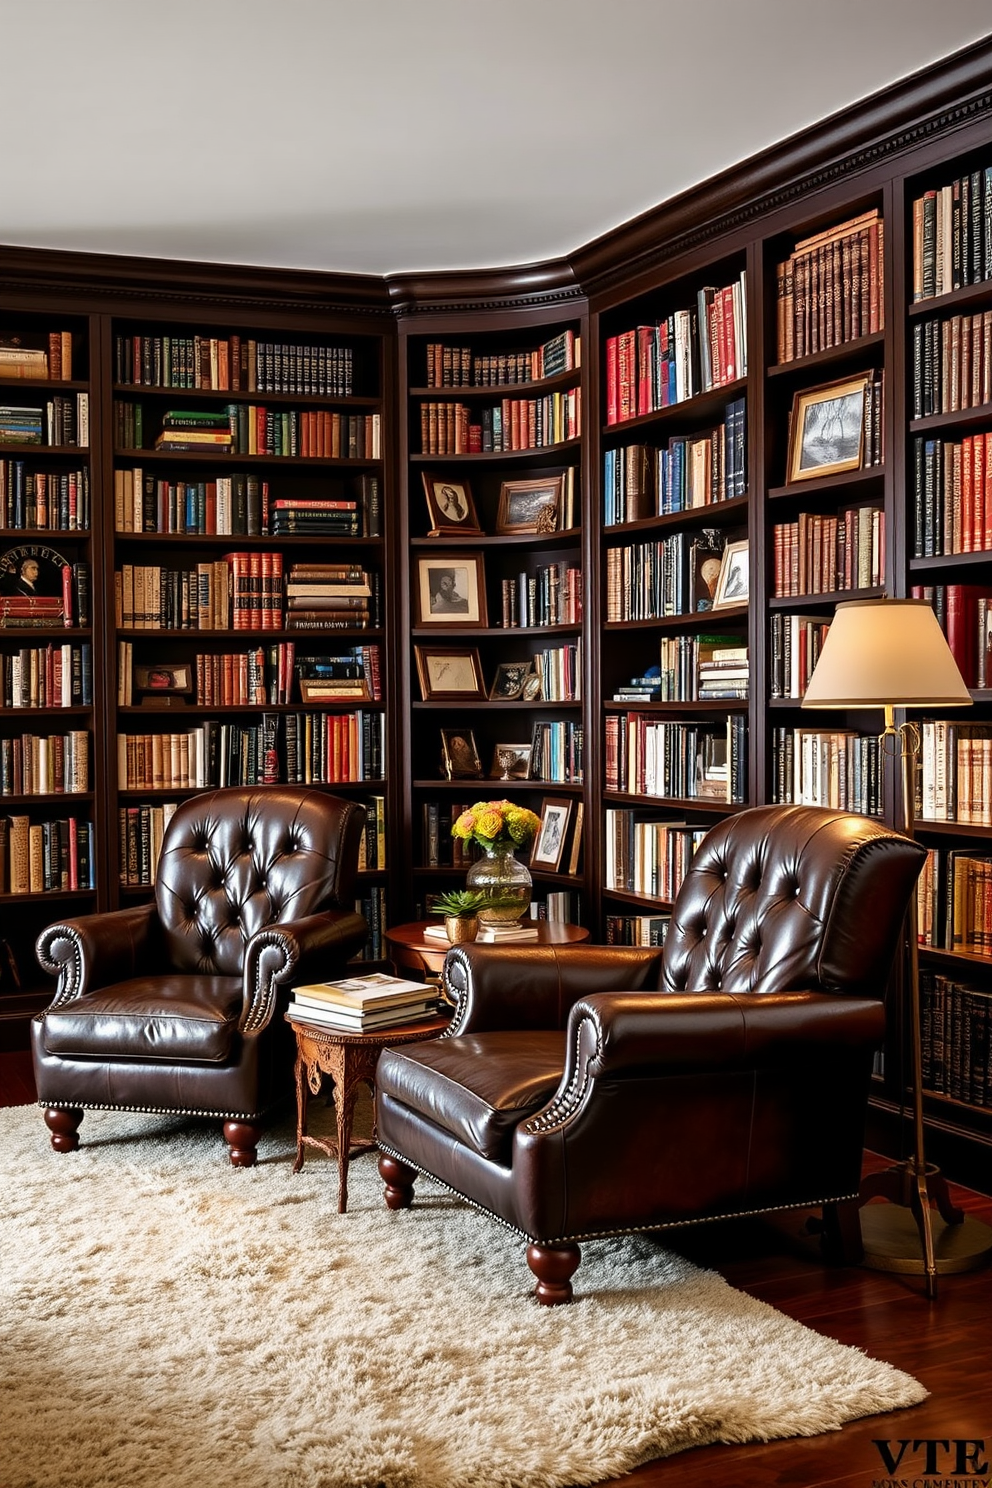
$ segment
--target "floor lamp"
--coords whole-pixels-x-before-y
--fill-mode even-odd
[[[901,766],[903,831],[913,837],[915,822],[915,790],[920,738],[919,726],[911,722],[895,723],[895,710],[909,707],[944,708],[970,705],[972,700],[928,601],[883,599],[839,603],[801,705],[805,708],[884,708],[884,728],[880,736],[881,750]],[[928,1298],[936,1297],[937,1274],[977,1268],[992,1252],[992,1230],[952,1206],[944,1178],[926,1162],[924,1142],[917,905],[914,892],[907,919],[913,1155],[903,1163],[865,1179],[860,1192],[862,1204],[879,1195],[891,1202],[860,1209],[866,1264],[876,1269],[924,1274]],[[931,1205],[937,1205],[939,1219],[932,1216]]]

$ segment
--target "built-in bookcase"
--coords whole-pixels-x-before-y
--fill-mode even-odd
[[[587,587],[583,550],[583,423],[585,320],[573,310],[558,318],[528,319],[525,324],[460,321],[459,331],[419,327],[402,341],[408,412],[404,452],[409,631],[407,657],[411,696],[405,753],[409,762],[409,839],[412,844],[411,914],[422,915],[433,895],[463,878],[465,869],[450,837],[457,811],[477,800],[511,797],[540,814],[548,801],[560,804],[568,817],[558,866],[533,867],[535,913],[555,919],[586,922],[585,865],[587,694],[585,650]]]

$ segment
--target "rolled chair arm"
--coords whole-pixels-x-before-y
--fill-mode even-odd
[[[606,993],[583,998],[571,1009],[566,1046],[566,1064],[558,1091],[545,1109],[523,1124],[522,1131],[538,1136],[565,1124],[585,1105],[598,1081],[664,1076],[779,1065],[793,1067],[807,1050],[821,1057],[829,1050],[876,1048],[884,1037],[885,1011],[879,1000],[799,991],[755,996],[726,994]]]
[[[291,978],[297,981],[328,979],[340,973],[345,962],[364,945],[368,935],[368,924],[363,916],[351,911],[332,911],[285,923],[267,926],[253,936],[246,949],[244,961],[243,1004],[238,1030],[247,1037],[256,1036],[270,1021],[276,1008],[276,988]]]
[[[659,948],[576,946],[491,946],[468,943],[451,948],[444,965],[444,991],[457,1006],[447,1036],[471,1032],[565,1028],[573,1004],[592,993],[620,989],[636,991],[658,987],[663,950]]]
[[[111,912],[84,916],[50,925],[41,933],[36,942],[36,955],[44,970],[58,977],[56,992],[50,1007],[58,1007],[85,995],[92,987],[100,987],[137,976],[154,966],[162,952],[158,916],[154,903]]]

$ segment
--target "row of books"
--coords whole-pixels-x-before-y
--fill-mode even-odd
[[[33,708],[55,709],[91,705],[93,700],[92,651],[91,642],[79,643],[49,643],[40,646],[24,647],[0,655],[0,707],[15,710]]]
[[[728,700],[747,699],[749,687],[749,652],[745,638],[728,634],[662,636],[660,643],[660,663],[648,672],[632,679],[613,693],[613,701],[677,701],[681,702],[723,698]]]
[[[925,557],[992,550],[992,434],[978,433],[956,441],[915,436],[911,446],[913,522],[913,557]]]
[[[432,388],[498,386],[529,382],[558,375],[576,368],[581,364],[581,341],[574,331],[569,329],[558,333],[538,348],[526,351],[473,354],[471,346],[458,346],[441,342],[428,342],[426,349],[427,366],[426,386]]]
[[[501,582],[501,623],[504,629],[580,623],[582,618],[582,570],[563,559],[558,562],[539,566],[534,574],[521,573],[515,578],[504,578]]]
[[[820,616],[806,616],[799,614],[774,612],[770,615],[769,694],[772,698],[800,699],[804,695],[814,668],[819,658],[829,627],[829,621]]]
[[[884,228],[880,209],[874,208],[798,242],[790,255],[776,266],[776,342],[778,363],[785,363],[882,330],[884,323]]]
[[[980,282],[992,276],[992,169],[992,165],[961,175],[943,187],[929,190],[913,201],[912,214],[913,302],[949,293],[966,285]]]
[[[934,948],[992,957],[992,856],[967,849],[940,849],[930,848],[917,885],[917,932],[920,945]]]
[[[529,919],[554,923],[583,925],[582,896],[578,889],[552,889],[530,901]],[[578,871],[569,867],[569,872]]]
[[[145,803],[118,807],[118,873],[120,885],[131,887],[151,887],[154,883],[165,829],[177,808],[177,802]]]
[[[581,393],[579,387],[530,399],[503,399],[498,405],[476,411],[461,403],[425,401],[420,404],[421,453],[427,455],[451,455],[486,452],[502,452],[543,448],[579,438],[581,433]]]
[[[35,380],[72,381],[73,333],[69,330],[52,330],[46,336],[42,333],[32,339],[40,341],[41,345],[29,345],[21,335],[4,336],[0,341],[0,380]]]
[[[553,783],[582,784],[584,767],[584,730],[581,724],[569,720],[535,721],[532,732],[528,778]]]
[[[388,923],[387,912],[387,896],[385,886],[381,884],[370,884],[354,903],[355,911],[365,917],[369,927],[369,934],[366,942],[356,959],[371,962],[382,960],[386,947],[384,933]]]
[[[270,482],[248,472],[207,479],[168,480],[139,467],[118,467],[114,473],[115,532],[122,533],[138,532],[189,535],[288,535],[308,533],[342,536],[379,536],[381,531],[381,492],[378,474],[361,474],[349,482],[322,483],[318,494],[273,496]]]
[[[707,830],[681,821],[662,821],[641,815],[631,809],[609,808],[606,812],[604,847],[605,855],[605,886],[607,890],[637,893],[667,902],[674,901],[694,855]]]
[[[663,539],[608,548],[606,554],[606,623],[614,623],[661,618],[692,613],[711,608],[713,591],[728,535],[716,529],[702,529],[694,532],[678,531]]]
[[[913,585],[910,597],[927,600],[933,609],[966,685],[970,688],[984,689],[992,684],[992,588],[973,584],[950,584],[929,586]]]
[[[677,512],[692,510],[747,494],[746,400],[742,397],[728,404],[724,422],[711,430],[698,434],[673,436],[664,447],[636,443],[607,450],[604,456],[604,525],[610,526]]]
[[[533,660],[534,669],[540,679],[541,686],[540,691],[542,699],[548,702],[577,701],[581,699],[581,645],[578,640],[555,647],[545,648],[535,653]]]
[[[345,1033],[369,1032],[421,1021],[437,1013],[438,995],[436,989],[424,983],[400,978],[384,973],[373,974],[326,982],[302,984],[292,990],[286,1016],[293,1024],[308,1024]]]
[[[340,593],[327,593],[324,579],[305,577],[312,570],[296,564],[284,578],[282,552],[263,550],[227,553],[221,559],[202,562],[188,568],[174,569],[154,564],[124,564],[115,574],[115,604],[118,629],[144,630],[280,630],[363,629],[380,624],[381,588],[379,576],[360,571],[362,579],[337,583]]]
[[[208,721],[186,730],[118,734],[118,785],[123,790],[180,790],[258,784],[332,784],[382,779],[384,754],[384,714],[359,710],[346,713],[265,714],[256,724]]]
[[[992,309],[968,315],[957,315],[943,319],[917,320],[912,326],[912,418],[919,418],[982,406],[992,402]]]
[[[746,323],[746,276],[743,271],[733,283],[722,288],[701,287],[693,304],[650,324],[644,324],[608,337],[605,344],[606,418],[608,426],[651,413],[743,378],[747,374]]]
[[[23,459],[1,459],[0,464],[0,526],[20,530],[57,531],[78,531],[90,529],[91,520],[89,469],[85,467],[75,470],[53,471],[30,470]]]
[[[309,410],[284,409],[241,403],[227,405],[224,415],[227,427],[209,423],[207,417],[196,419],[192,413],[179,411],[165,415],[161,432],[154,439],[155,450],[198,454],[227,453],[243,456],[261,455],[292,458],[380,460],[381,456],[381,418],[378,413],[344,414],[325,409]],[[144,420],[134,425],[135,437],[144,433]],[[123,448],[145,448],[144,443]]]
[[[85,730],[71,730],[64,734],[38,735],[31,733],[0,737],[0,796],[67,794],[86,793],[89,789],[89,733]]]
[[[365,828],[359,843],[358,872],[386,870],[387,865],[386,804],[384,795],[373,794],[363,798],[366,809],[366,817]]]
[[[866,505],[845,509],[835,517],[808,512],[800,513],[795,521],[773,524],[773,591],[776,597],[797,597],[810,594],[833,593],[878,586],[885,582],[885,513],[881,508]]]
[[[771,779],[773,803],[822,806],[878,817],[882,810],[882,764],[878,736],[858,734],[855,730],[775,727],[771,732]]]
[[[221,390],[345,397],[353,393],[353,352],[350,347],[307,343],[278,343],[234,334],[224,337],[196,334],[189,336],[136,334],[128,336],[118,334],[114,341],[114,380],[119,385],[212,391]]]
[[[926,968],[920,972],[921,1033],[921,1072],[923,1089],[980,1107],[992,1107],[992,1012],[989,988],[958,980]]]
[[[87,447],[89,443],[89,395],[84,391],[73,395],[55,394],[42,405],[0,405],[0,445],[25,445],[57,447]]]
[[[295,642],[282,642],[268,647],[257,646],[243,652],[196,653],[190,678],[196,706],[259,707],[290,704],[295,701],[320,702],[381,700],[381,665],[378,645],[349,647],[338,653],[295,657]],[[119,641],[118,702],[123,706],[132,706],[136,693],[143,694],[146,705],[159,701],[159,689],[166,688],[173,697],[175,669],[144,666],[135,672],[132,641]]]
[[[671,922],[671,914],[641,915],[605,915],[605,944],[612,945],[659,947],[664,945]]]
[[[607,713],[604,734],[604,778],[606,791],[683,800],[695,799],[731,803],[742,803],[747,793],[747,719],[736,713],[720,723],[657,719],[646,713]]]
[[[917,799],[918,816],[923,820],[956,822],[981,826],[992,826],[992,725],[965,724],[938,719],[925,719],[920,722],[921,741]]]
[[[92,822],[74,816],[37,822],[24,815],[0,816],[0,895],[20,895],[91,890],[95,887]]]

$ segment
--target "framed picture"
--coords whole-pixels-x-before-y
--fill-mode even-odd
[[[152,665],[136,665],[134,671],[134,686],[137,691],[155,694],[190,694],[194,690],[191,664],[185,663],[173,663],[163,662]]]
[[[424,472],[423,479],[431,525],[431,535],[481,531],[468,482],[463,479],[451,479]]]
[[[493,762],[490,772],[490,778],[504,780],[527,779],[529,772],[532,749],[532,744],[503,744],[497,743],[494,748]]]
[[[573,803],[570,799],[548,797],[543,802],[539,827],[530,859],[531,866],[557,872],[563,854]]]
[[[727,544],[723,551],[720,570],[713,598],[712,609],[718,609],[747,604],[749,597],[749,561],[748,542],[746,539]]]
[[[529,659],[524,661],[499,663],[496,672],[489,695],[490,700],[515,700],[521,698],[527,680],[532,674],[533,662]]]
[[[477,648],[433,646],[415,646],[415,656],[423,701],[448,700],[482,700],[486,697],[479,653]]]
[[[441,731],[443,772],[446,779],[473,778],[482,778],[483,772],[475,740],[472,731],[445,727]]]
[[[725,539],[719,532],[711,529],[704,529],[699,538],[692,542],[690,549],[689,584],[689,608],[693,613],[712,609],[721,570],[723,553],[726,544]]]
[[[866,373],[856,377],[796,393],[790,419],[788,481],[793,482],[860,468],[862,463],[866,388],[869,380]]]
[[[525,679],[521,693],[521,698],[526,701],[532,701],[539,700],[542,695],[542,679],[538,672],[533,672]]]
[[[564,477],[560,475],[539,479],[506,481],[501,484],[496,530],[498,534],[552,533],[558,530]]]
[[[62,554],[46,545],[37,543],[26,543],[6,549],[0,556],[0,597],[42,598],[63,600],[63,571],[69,564]]]
[[[417,556],[413,588],[415,617],[415,625],[419,627],[432,626],[459,630],[469,627],[486,627],[487,619],[483,555],[477,553],[446,553],[442,556],[422,555]]]

